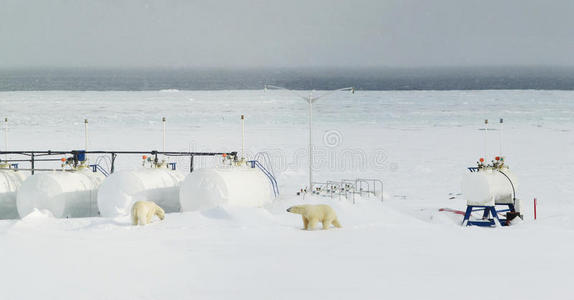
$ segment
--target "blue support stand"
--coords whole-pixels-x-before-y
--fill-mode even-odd
[[[499,224],[503,226],[507,226],[507,218],[500,218],[497,213],[506,212],[515,212],[514,204],[498,204],[501,205],[507,205],[508,209],[497,210],[496,206],[481,206],[467,205],[467,207],[462,224],[464,226],[484,226],[488,227],[492,226],[496,226]],[[470,220],[471,213],[478,211],[483,211],[482,220]],[[492,215],[492,218],[489,216]]]

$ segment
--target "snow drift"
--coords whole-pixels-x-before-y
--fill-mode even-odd
[[[108,217],[124,216],[130,214],[130,210],[134,202],[139,201],[152,201],[159,205],[167,213],[180,211],[179,196],[179,186],[185,175],[179,172],[167,169],[155,169],[142,169],[123,171],[118,172],[111,175],[102,183],[98,193],[97,203],[101,216]]]
[[[269,180],[258,168],[234,167],[230,168],[220,168],[200,169],[195,171],[187,176],[182,184],[180,191],[180,200],[182,211],[193,211],[213,208],[221,205],[225,205],[249,207],[259,207],[271,202],[273,196]]]

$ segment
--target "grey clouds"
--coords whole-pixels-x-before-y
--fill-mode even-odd
[[[0,68],[69,67],[75,68],[92,67],[213,67],[222,68],[297,67],[400,67],[501,65],[548,66],[574,66],[574,1],[564,0],[545,1],[537,0],[464,1],[460,0],[324,1],[242,1],[222,0],[218,1],[80,0],[0,0]]]

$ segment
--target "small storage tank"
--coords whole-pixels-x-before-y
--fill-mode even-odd
[[[260,207],[272,201],[273,197],[272,188],[268,179],[264,173],[257,168],[239,167],[231,167],[227,168],[213,168],[199,169],[188,175],[182,184],[180,191],[180,200],[182,211],[191,211],[207,209],[216,207],[220,205],[227,205],[249,207]]]
[[[518,182],[512,172],[507,168],[500,168],[502,169],[492,168],[484,168],[480,169],[476,172],[471,172],[464,175],[463,177],[461,189],[464,196],[467,200],[467,204],[472,205],[478,205],[491,206],[495,204],[513,204],[514,193],[517,191],[518,185],[517,187]]]
[[[129,215],[133,203],[137,201],[152,201],[162,207],[166,213],[180,211],[179,196],[179,188],[181,183],[185,176],[180,172],[164,168],[142,168],[142,169],[122,171],[111,174],[102,184],[98,193],[98,206],[101,216],[108,217],[112,217]]]
[[[54,217],[61,218],[90,217],[97,216],[98,212],[96,204],[97,198],[97,189],[104,179],[104,175],[85,169],[78,171],[62,171],[38,174],[28,177],[22,184],[17,195],[17,205],[19,216],[24,217],[36,209],[41,210],[46,210],[52,213]]]
[[[27,177],[24,173],[10,169],[0,169],[0,219],[17,219],[19,216],[17,208],[17,192],[22,183]]]

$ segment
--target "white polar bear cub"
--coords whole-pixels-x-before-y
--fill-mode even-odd
[[[338,228],[342,227],[337,218],[335,211],[328,205],[321,204],[319,205],[301,205],[293,206],[287,209],[287,212],[298,214],[302,215],[304,229],[309,230],[313,230],[317,222],[322,222],[322,226],[324,230],[329,228],[331,224]]]
[[[151,201],[138,201],[133,204],[131,211],[132,217],[132,225],[145,225],[150,223],[155,214],[160,220],[163,220],[165,216],[164,210],[155,203]]]

